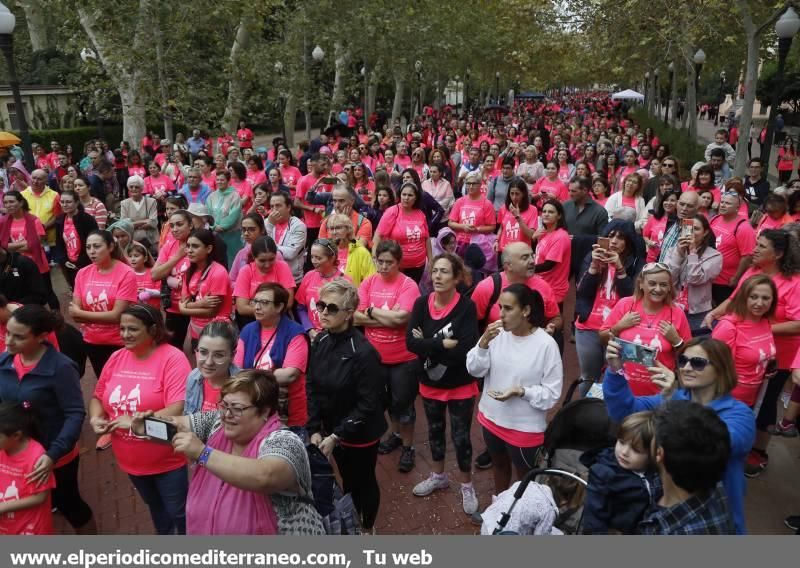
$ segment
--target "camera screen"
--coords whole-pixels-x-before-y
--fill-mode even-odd
[[[145,429],[146,435],[160,440],[167,441],[169,440],[167,424],[157,421],[145,419]]]

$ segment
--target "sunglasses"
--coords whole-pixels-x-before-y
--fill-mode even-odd
[[[335,243],[332,240],[325,238],[321,239],[317,239],[314,244],[322,246],[326,248],[335,256],[338,254]]]
[[[684,355],[679,355],[677,359],[679,369],[683,369],[687,363],[691,366],[692,370],[699,372],[703,371],[707,366],[713,364],[706,358],[697,356],[693,357],[688,357]]]
[[[652,262],[647,264],[642,268],[641,273],[644,274],[650,272],[654,272],[669,271],[669,267],[665,264],[660,262]]]
[[[326,303],[320,300],[316,304],[316,308],[318,313],[326,313],[333,316],[337,315],[342,309],[338,305],[331,303]]]
[[[674,168],[675,166],[675,164],[673,163],[662,163],[662,168],[665,167]]]

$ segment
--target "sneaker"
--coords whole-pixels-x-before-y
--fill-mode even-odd
[[[395,433],[391,433],[384,441],[380,442],[378,449],[378,453],[384,455],[389,454],[403,445],[401,437]]]
[[[788,409],[789,404],[791,399],[791,393],[786,391],[782,391],[780,397],[780,399],[782,403],[784,409]]]
[[[424,497],[429,495],[435,491],[441,489],[445,489],[449,488],[449,479],[447,475],[437,476],[435,474],[431,473],[428,478],[419,483],[414,487],[412,492],[416,496]]]
[[[401,455],[398,464],[398,470],[402,473],[407,473],[414,469],[415,463],[415,451],[413,447],[403,447]]]
[[[789,529],[797,531],[800,530],[800,515],[794,515],[787,517],[784,521],[784,523]]]
[[[774,434],[786,437],[798,437],[798,432],[797,425],[793,422],[791,422],[787,425],[785,425],[783,420],[779,420],[775,426]]]
[[[475,463],[476,468],[481,469],[486,469],[492,467],[492,459],[490,454],[488,450],[486,450],[476,458]]]
[[[111,434],[104,434],[99,437],[96,444],[96,450],[100,451],[105,450],[111,447],[112,442],[112,438]]]
[[[483,521],[482,514],[480,511],[475,511],[475,512],[471,514],[470,519],[471,523],[476,526],[481,526],[483,525]]]
[[[466,485],[462,484],[461,489],[463,510],[466,514],[471,516],[478,511],[479,502],[473,484]]]
[[[755,450],[751,450],[747,457],[745,465],[745,476],[749,478],[756,478],[764,470],[765,470],[768,464],[768,457],[766,453]]]

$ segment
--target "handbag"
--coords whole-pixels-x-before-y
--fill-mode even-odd
[[[161,280],[160,291],[160,303],[162,309],[167,310],[172,307],[172,291],[167,282],[167,277]]]
[[[440,363],[436,364],[432,362],[430,358],[426,358],[423,364],[423,368],[427,376],[430,381],[435,382],[439,381],[447,371],[447,367]]]
[[[309,443],[306,447],[311,474],[313,499],[306,497],[322,517],[322,523],[327,535],[361,535],[360,517],[350,494],[343,495],[342,491],[336,479],[333,467],[328,459],[317,446]]]

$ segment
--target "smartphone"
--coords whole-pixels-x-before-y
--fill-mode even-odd
[[[620,359],[624,362],[629,362],[639,364],[648,367],[652,367],[656,366],[656,358],[659,351],[651,347],[617,338],[614,339],[620,346]]]
[[[693,219],[683,219],[682,221],[680,238],[692,238],[693,234],[694,227],[694,223]]]
[[[338,183],[339,179],[337,177],[333,176],[325,176],[320,179],[320,183],[325,184],[334,184]]]
[[[608,237],[599,237],[597,242],[598,244],[598,248],[608,251],[609,250],[609,246],[610,240]]]
[[[144,419],[145,429],[145,434],[150,437],[156,440],[168,443],[172,443],[171,442],[177,432],[177,427],[172,423],[157,418],[149,417]]]

